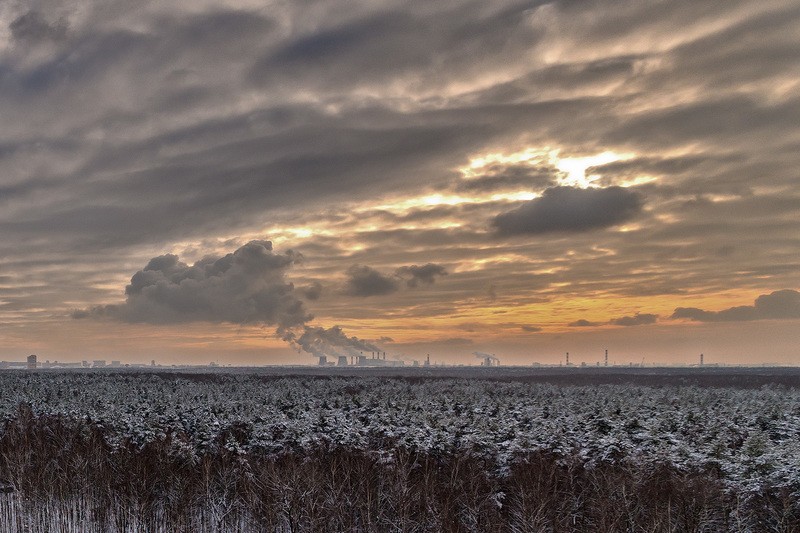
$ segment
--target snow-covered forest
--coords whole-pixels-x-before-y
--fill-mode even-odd
[[[227,373],[195,374],[72,372],[0,372],[0,526],[45,532],[79,523],[88,531],[186,530],[253,531],[534,531],[604,530],[631,531],[795,531],[800,525],[800,390],[778,386],[744,389],[693,386],[559,385],[484,380],[350,377],[288,377]]]

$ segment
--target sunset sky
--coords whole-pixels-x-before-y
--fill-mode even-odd
[[[253,364],[317,363],[302,346],[344,354],[374,346],[397,358],[476,364],[475,351],[495,353],[504,364],[559,363],[569,351],[573,362],[599,362],[608,348],[611,363],[696,364],[702,351],[708,364],[800,364],[800,3],[788,0],[672,1],[302,1],[10,0],[0,4],[0,360],[20,360],[34,352],[43,360],[121,359],[126,362]]]

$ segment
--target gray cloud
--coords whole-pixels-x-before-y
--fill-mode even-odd
[[[263,86],[298,85],[317,87],[325,91],[347,90],[355,87],[384,84],[410,75],[425,76],[429,84],[446,82],[450,77],[497,68],[490,60],[513,58],[516,50],[523,50],[537,41],[539,37],[526,22],[531,3],[512,0],[485,5],[478,9],[470,2],[410,10],[407,5],[383,6],[343,18],[340,13],[331,14],[329,23],[312,31],[287,40],[270,50],[255,62],[249,74],[252,82]]]
[[[423,265],[410,265],[397,268],[393,275],[386,275],[369,266],[356,264],[349,267],[346,273],[347,277],[344,287],[344,294],[351,296],[364,297],[385,295],[397,292],[401,287],[402,280],[408,288],[415,288],[421,284],[432,285],[438,277],[447,275],[447,270],[441,265],[429,263]]]
[[[785,289],[760,296],[756,299],[753,306],[738,306],[718,311],[708,311],[697,308],[685,307],[676,308],[671,318],[676,319],[687,319],[702,322],[714,322],[747,321],[769,319],[800,319],[800,291]]]
[[[402,46],[410,43],[409,37],[416,31],[423,29],[411,16],[402,12],[385,12],[345,23],[337,27],[316,32],[288,43],[272,53],[257,64],[253,74],[256,80],[267,79],[277,71],[289,72],[297,74],[326,72],[332,74],[329,69],[337,64],[344,64],[365,74],[387,73],[412,66],[425,60],[425,54],[420,46]],[[389,66],[383,63],[389,60]]]
[[[609,136],[609,142],[622,141],[642,143],[654,149],[660,146],[691,142],[736,143],[744,142],[740,135],[745,129],[760,140],[765,140],[770,131],[790,129],[786,121],[797,120],[800,113],[797,109],[797,100],[793,99],[779,104],[766,106],[751,98],[742,96],[728,96],[644,113],[631,119]]]
[[[526,332],[533,333],[542,331],[543,328],[537,326],[529,325],[523,325],[519,327]]]
[[[632,316],[626,316],[615,318],[609,321],[609,324],[621,326],[634,326],[652,324],[657,321],[658,315],[645,313],[637,313]]]
[[[365,297],[390,294],[399,290],[399,283],[395,278],[388,276],[382,274],[376,270],[366,265],[353,265],[347,271],[347,278],[344,291],[346,295],[361,297]]]
[[[585,319],[579,319],[568,324],[568,327],[592,327],[602,325],[602,323],[594,322],[589,321]]]
[[[323,288],[320,282],[315,281],[310,284],[306,286],[302,287],[298,289],[305,298],[309,300],[314,301],[318,300],[322,296]]]
[[[14,39],[22,41],[60,40],[65,38],[67,33],[68,27],[66,20],[62,19],[54,23],[48,22],[38,10],[31,10],[17,18],[9,24],[9,28]]]
[[[483,174],[467,179],[459,179],[456,183],[456,190],[472,192],[487,192],[505,189],[522,188],[539,191],[555,185],[557,178],[566,175],[553,166],[543,163],[530,165],[514,164],[510,165],[494,164],[483,170]]]
[[[542,196],[529,201],[515,209],[499,215],[493,219],[492,224],[500,235],[507,236],[528,234],[532,235],[555,232],[581,232],[610,227],[630,220],[640,212],[643,202],[641,195],[635,191],[615,186],[599,189],[584,189],[560,186],[547,189]]]
[[[582,319],[569,323],[567,327],[593,327],[605,325],[611,325],[627,327],[654,324],[657,320],[659,315],[646,313],[638,313],[638,312],[633,315],[614,318],[611,319],[607,322],[594,322]]]
[[[442,276],[447,275],[446,269],[441,265],[430,263],[421,266],[413,265],[400,267],[396,271],[397,276],[405,279],[407,286],[412,288],[417,287],[420,283],[429,284],[433,284],[437,276]]]
[[[234,252],[221,257],[207,257],[191,265],[181,262],[176,255],[170,254],[155,257],[141,270],[135,273],[125,290],[126,300],[123,304],[102,306],[73,313],[73,318],[86,318],[90,316],[107,316],[127,322],[158,324],[168,324],[200,321],[242,324],[254,324],[291,328],[302,325],[312,318],[295,292],[292,284],[286,282],[285,275],[290,266],[299,260],[299,256],[291,251],[281,254],[274,253],[270,241],[251,241]]]

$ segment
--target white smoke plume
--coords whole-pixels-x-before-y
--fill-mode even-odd
[[[298,349],[316,356],[355,356],[364,351],[376,352],[381,350],[377,346],[356,337],[348,337],[338,325],[330,328],[308,326],[304,326],[299,336],[296,331],[287,331],[283,332],[282,338]]]

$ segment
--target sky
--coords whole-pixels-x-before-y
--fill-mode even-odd
[[[394,359],[477,365],[476,351],[496,354],[504,364],[559,364],[570,351],[571,362],[595,365],[608,348],[610,364],[697,364],[701,352],[708,364],[799,364],[800,348],[800,4],[793,1],[604,0],[399,2],[395,1],[7,0],[0,10],[0,360],[20,360],[34,352],[43,360],[118,359],[129,363],[315,364],[317,354],[339,355],[381,349]]]

